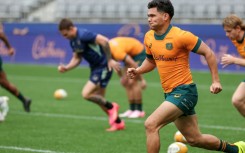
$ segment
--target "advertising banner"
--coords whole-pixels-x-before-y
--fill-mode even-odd
[[[57,24],[43,24],[37,23],[33,24],[19,23],[4,23],[4,30],[10,42],[15,49],[16,53],[13,57],[9,57],[5,46],[3,42],[0,42],[0,55],[5,63],[49,64],[53,64],[57,65],[60,63],[68,63],[72,55],[71,49],[69,45],[69,41],[62,37],[59,32]],[[195,34],[201,39],[215,52],[218,62],[218,66],[221,71],[245,71],[245,68],[239,66],[233,65],[223,68],[220,63],[220,60],[223,54],[231,54],[237,56],[239,56],[236,49],[230,41],[225,35],[225,33],[221,25],[176,25],[172,24]],[[129,36],[134,37],[138,39],[143,43],[144,35],[149,29],[148,24],[78,24],[74,23],[79,27],[85,28],[92,31],[102,34],[110,38],[118,36]],[[208,70],[208,66],[203,57],[195,54],[196,53],[191,53],[190,60],[191,68],[194,70]],[[88,65],[84,60],[80,65]]]

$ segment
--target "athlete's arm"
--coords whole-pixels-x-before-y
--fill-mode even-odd
[[[101,47],[102,45],[103,50],[105,53],[108,60],[112,59],[111,53],[110,50],[109,42],[108,38],[100,34],[97,34],[95,41],[95,43],[100,45]]]
[[[132,57],[128,55],[127,54],[124,60],[125,63],[127,67],[133,68],[131,67],[137,68],[138,66],[138,64],[134,61]],[[146,83],[142,75],[137,76],[140,78],[137,78],[145,84],[146,84]]]
[[[101,46],[102,46],[103,50],[105,53],[108,61],[108,65],[109,69],[113,68],[116,72],[119,72],[120,70],[120,64],[114,60],[112,58],[110,49],[109,42],[108,38],[100,34],[99,33],[96,37],[95,42]]]
[[[215,55],[213,51],[203,42],[201,42],[201,44],[197,52],[199,54],[204,56],[207,62],[211,73],[212,79],[212,84],[210,88],[211,93],[217,94],[218,93],[221,91],[222,91],[222,86],[221,86],[219,77],[218,72],[217,64]]]
[[[0,25],[0,38],[4,43],[9,50],[9,55],[13,55],[14,54],[14,50],[10,44],[7,37],[4,32],[3,27],[4,26]]]
[[[2,28],[0,26],[0,38],[4,43],[9,50],[11,47],[11,46]]]
[[[77,53],[73,53],[73,56],[70,61],[67,65],[62,65],[62,64],[58,66],[58,71],[62,73],[70,70],[78,66],[82,60],[82,56]]]
[[[233,55],[228,54],[224,54],[224,55],[221,60],[221,64],[223,65],[223,68],[231,64],[236,64],[241,66],[245,66],[245,59],[240,58],[232,56]]]
[[[137,68],[128,68],[127,73],[128,77],[132,79],[136,77],[134,76],[140,75],[138,74],[142,74],[152,71],[156,66],[155,61],[152,59],[146,58],[143,62],[141,66]]]
[[[134,61],[132,57],[128,55],[127,54],[124,60],[124,64],[125,63],[127,67],[132,67],[137,68],[138,66],[138,64]]]

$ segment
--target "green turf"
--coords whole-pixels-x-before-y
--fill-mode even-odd
[[[25,95],[33,99],[32,112],[28,114],[24,112],[21,104],[18,100],[3,89],[1,89],[1,95],[6,95],[10,97],[10,111],[5,122],[0,123],[0,153],[52,152],[57,153],[63,152],[68,153],[142,153],[146,152],[145,140],[144,121],[147,118],[139,119],[125,119],[126,123],[126,130],[113,133],[109,133],[104,130],[108,127],[108,122],[105,114],[97,106],[82,99],[81,94],[81,89],[87,80],[89,73],[88,68],[77,68],[65,74],[57,73],[57,66],[37,66],[23,65],[5,64],[4,68],[8,75],[9,80],[15,84],[21,91]],[[222,93],[215,95],[210,94],[209,89],[211,77],[207,72],[193,72],[194,80],[198,85],[199,97],[199,101],[196,110],[198,116],[201,132],[213,134],[223,139],[234,142],[245,138],[245,122],[232,105],[230,100],[233,93],[240,81],[244,79],[244,75],[240,74],[220,74],[223,87]],[[145,75],[148,85],[143,97],[144,105],[144,109],[148,116],[155,108],[159,106],[164,99],[157,72],[154,71]],[[126,93],[119,83],[118,77],[114,74],[113,78],[108,87],[106,96],[108,100],[117,101],[121,106],[120,111],[122,112],[128,108]],[[171,124],[160,130],[161,140],[161,153],[166,153],[167,146],[173,142],[173,135],[178,130]],[[53,98],[53,92],[59,88],[64,88],[68,93],[68,98],[60,101]],[[210,153],[212,152],[188,146],[190,153]]]

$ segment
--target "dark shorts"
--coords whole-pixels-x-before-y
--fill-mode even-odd
[[[92,70],[91,69],[90,80],[91,81],[95,84],[98,85],[100,85],[100,87],[105,88],[108,84],[111,78],[112,74],[113,71],[111,70],[110,72],[107,67],[102,67],[104,68],[96,68]]]
[[[140,66],[144,60],[145,60],[146,56],[145,50],[144,49],[141,53],[133,57],[133,60],[138,63],[138,66]]]
[[[177,106],[180,109],[184,112],[184,115],[191,115],[195,114],[195,110],[194,107],[196,106],[198,99],[198,95],[196,86],[193,82],[192,84],[186,85],[181,85],[173,89],[173,91],[169,93],[165,93],[165,100],[170,102]]]

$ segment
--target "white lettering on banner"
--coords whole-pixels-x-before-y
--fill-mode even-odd
[[[43,36],[37,36],[34,41],[33,43],[32,50],[32,55],[34,59],[47,58],[57,58],[64,59],[66,54],[65,50],[63,50],[59,48],[55,48],[55,42],[53,41],[46,41],[45,37]]]

